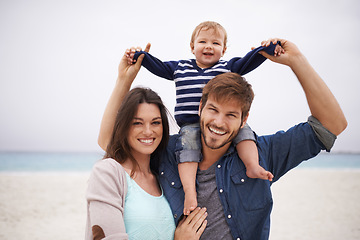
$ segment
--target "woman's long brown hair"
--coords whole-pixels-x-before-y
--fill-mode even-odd
[[[148,88],[137,87],[131,90],[124,99],[118,111],[116,118],[114,127],[111,138],[106,151],[104,158],[112,158],[121,164],[128,160],[132,161],[134,167],[131,171],[131,177],[138,166],[137,162],[131,153],[131,147],[128,142],[128,136],[131,125],[138,108],[139,104],[143,103],[154,104],[158,106],[160,111],[162,121],[163,131],[162,139],[158,147],[151,155],[150,165],[153,171],[157,172],[158,164],[160,157],[161,151],[166,148],[169,138],[169,125],[168,116],[169,112],[156,92]]]

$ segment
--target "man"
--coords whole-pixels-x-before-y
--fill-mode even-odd
[[[251,87],[241,76],[233,73],[225,73],[214,78],[205,86],[199,110],[203,159],[200,163],[197,175],[197,190],[199,206],[208,208],[207,226],[201,238],[206,239],[268,239],[270,228],[270,215],[272,207],[272,200],[270,187],[272,183],[259,179],[252,179],[247,177],[245,167],[239,158],[231,142],[236,135],[239,127],[244,125],[248,116],[248,112],[253,98]],[[261,136],[257,137],[260,165],[274,174],[273,183],[288,171],[298,165],[303,161],[315,156],[322,150],[330,150],[336,138],[347,126],[346,120],[335,98],[322,80],[293,43],[285,40],[280,40],[285,52],[280,56],[270,56],[265,53],[261,54],[273,61],[289,66],[296,75],[305,92],[312,116],[310,116],[308,122],[297,125],[286,132],[279,132],[270,136]],[[176,166],[176,161],[173,153],[177,136],[175,135],[170,140],[167,151],[160,166],[160,181],[174,214],[174,218],[178,219],[182,212],[184,195]],[[261,43],[266,46],[271,42],[275,43],[277,38]]]
[[[272,199],[269,181],[258,179],[251,179],[246,176],[246,169],[231,143],[238,130],[246,121],[253,96],[252,88],[241,76],[230,73],[226,73],[215,78],[208,83],[204,89],[199,111],[201,131],[202,157],[197,175],[197,189],[199,206],[207,208],[208,215],[206,228],[201,238],[206,239],[268,239],[270,228],[270,215],[272,207]],[[322,150],[330,151],[336,138],[347,126],[347,122],[339,105],[329,89],[293,43],[282,39],[273,39],[262,42],[263,47],[280,40],[284,53],[279,56],[270,56],[265,53],[261,53],[270,60],[290,67],[297,77],[305,93],[311,113],[308,122],[299,124],[285,132],[281,132],[268,136],[257,136],[257,143],[260,165],[274,174],[273,182],[277,181],[280,177],[303,161],[315,156]],[[136,64],[129,65],[125,54],[120,64],[117,84],[109,101],[103,117],[99,138],[99,145],[105,150],[108,142],[117,110],[124,96],[128,91],[140,68],[143,57],[140,56]],[[183,211],[184,195],[174,154],[175,145],[178,134],[170,138],[167,151],[159,166],[159,179],[165,195],[170,204],[176,224],[180,219]],[[145,50],[149,51],[149,44]]]

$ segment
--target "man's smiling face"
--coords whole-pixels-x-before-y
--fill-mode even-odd
[[[207,147],[211,149],[219,149],[223,147],[229,147],[229,145],[236,136],[240,128],[241,124],[241,119],[242,113],[240,104],[235,100],[230,100],[226,102],[218,102],[213,99],[210,95],[205,105],[200,113],[200,123],[201,133],[203,144],[203,148]]]

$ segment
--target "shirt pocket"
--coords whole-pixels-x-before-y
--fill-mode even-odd
[[[246,174],[246,169],[237,172],[231,175],[231,179],[233,184],[233,189],[229,190],[237,195],[232,198],[238,199],[242,204],[245,210],[252,211],[267,208],[272,202],[272,198],[270,188],[270,182],[266,180],[249,178]]]

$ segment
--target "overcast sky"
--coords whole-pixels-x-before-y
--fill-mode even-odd
[[[349,123],[348,128],[338,138],[333,151],[360,152],[360,79],[359,75],[360,1],[353,0],[316,1],[312,0],[286,1],[206,1],[147,1],[143,0],[133,1],[109,0],[102,1],[82,0],[1,0],[0,8],[0,151],[100,151],[97,140],[101,117],[117,77],[117,66],[125,49],[131,46],[145,46],[148,41],[152,43],[151,53],[162,60],[175,60],[193,58],[189,46],[190,35],[197,24],[206,20],[217,21],[225,27],[228,33],[228,49],[223,59],[227,60],[236,56],[244,56],[252,46],[258,47],[261,41],[270,37],[282,37],[295,42],[328,85],[338,100]],[[245,76],[253,86],[256,95],[248,123],[259,135],[273,133],[278,130],[285,130],[297,123],[307,120],[310,113],[302,90],[290,68],[266,61],[262,66]],[[172,113],[175,102],[175,88],[173,82],[158,78],[142,69],[134,85],[149,86],[160,94]]]

